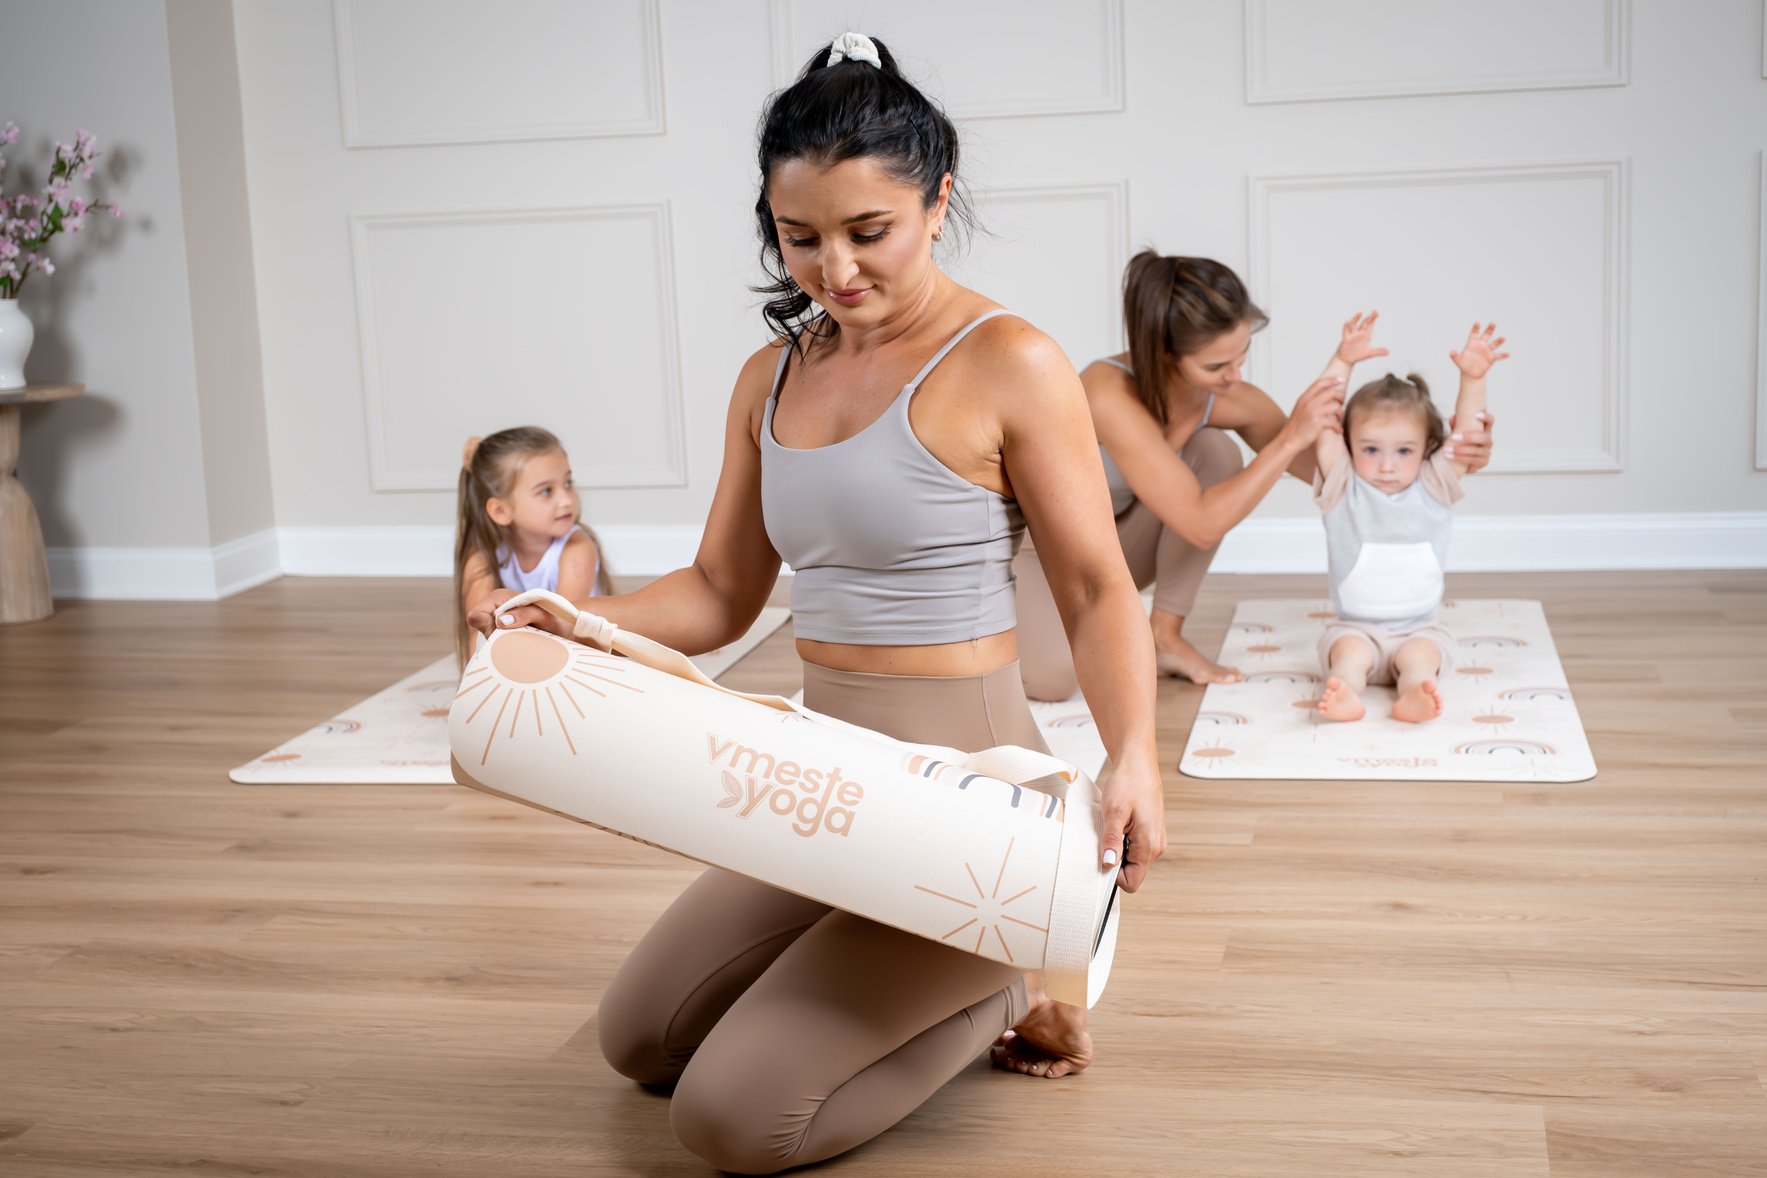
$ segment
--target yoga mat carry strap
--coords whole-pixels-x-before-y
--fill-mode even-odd
[[[1066,1003],[1091,1005],[1107,979],[1116,938],[1115,870],[1099,866],[1099,793],[1085,773],[1047,754],[1009,746],[969,752],[899,741],[770,696],[748,696],[710,683],[678,652],[595,619],[578,627],[581,611],[551,594],[533,592],[503,606],[536,603],[599,641],[589,645],[530,628],[494,631],[468,664],[448,720],[456,781],[769,884],[991,960],[1043,973],[1049,994]]]
[[[572,625],[575,639],[600,650],[628,657],[644,665],[717,691],[781,711],[799,711],[792,702],[776,695],[741,693],[722,686],[704,674],[686,655],[644,636],[622,630],[611,621],[581,609],[564,597],[545,589],[530,589],[502,602],[497,612],[523,605],[535,605]]]

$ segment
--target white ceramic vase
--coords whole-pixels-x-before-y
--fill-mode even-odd
[[[22,369],[33,342],[34,329],[20,307],[16,298],[0,298],[0,390],[22,388],[26,382]]]

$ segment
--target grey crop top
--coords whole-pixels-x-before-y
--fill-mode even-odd
[[[1104,447],[1099,447],[1111,496],[1113,516],[1121,516],[1135,501],[1135,494],[1125,478]],[[1215,394],[1211,393],[1208,398],[1202,418],[1197,428],[1199,431],[1208,425],[1215,400]],[[1128,364],[1107,356],[1100,361],[1113,366],[1133,376],[1133,370]]]
[[[763,519],[772,544],[795,573],[790,597],[796,636],[811,640],[863,645],[925,645],[968,640],[1012,629],[1016,622],[1012,562],[1024,530],[1023,516],[1016,502],[964,479],[933,456],[912,432],[908,406],[917,387],[941,360],[978,324],[1007,312],[1001,308],[983,315],[960,329],[901,391],[880,417],[856,435],[827,446],[800,450],[779,445],[772,430],[778,396],[792,348],[783,347],[760,431]]]

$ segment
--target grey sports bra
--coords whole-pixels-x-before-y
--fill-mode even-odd
[[[804,639],[861,645],[925,645],[968,640],[1012,629],[1016,621],[1011,565],[1023,532],[1023,517],[1016,502],[966,480],[934,457],[914,434],[909,421],[909,401],[924,378],[976,325],[1008,312],[999,308],[966,324],[920,370],[876,421],[851,437],[824,447],[800,450],[779,445],[772,431],[777,400],[792,348],[783,347],[760,431],[763,516],[771,543],[795,573],[791,594],[795,634]]]
[[[1120,517],[1135,501],[1135,494],[1107,451],[1101,446],[1100,451],[1111,496],[1113,514]],[[1200,422],[1196,429],[1200,430],[1208,425],[1215,401],[1215,394],[1210,393]],[[1118,368],[1132,376],[1134,370],[1126,363],[1107,356],[1100,361]]]

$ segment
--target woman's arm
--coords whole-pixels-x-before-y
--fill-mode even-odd
[[[1319,430],[1339,428],[1343,384],[1324,377],[1303,393],[1293,414],[1285,418],[1271,402],[1277,427],[1242,471],[1205,490],[1174,451],[1156,421],[1135,396],[1127,375],[1095,365],[1084,380],[1098,437],[1137,496],[1171,530],[1202,549],[1215,547],[1230,529],[1246,518],[1287,470],[1304,452],[1311,463],[1311,447]]]
[[[699,550],[691,566],[671,572],[633,593],[578,601],[580,607],[690,655],[714,649],[738,638],[757,617],[775,583],[781,562],[765,531],[760,499],[760,460],[756,433],[779,353],[771,345],[752,356],[741,372],[728,409],[723,464]],[[475,605],[467,617],[470,625],[489,633],[494,617],[501,628],[531,625],[562,634],[565,624],[534,605],[500,613],[495,608],[513,593],[500,589]]]
[[[1080,685],[1100,731],[1113,770],[1104,784],[1104,825],[1100,856],[1109,864],[1128,842],[1120,879],[1125,890],[1135,891],[1166,846],[1162,785],[1155,740],[1154,691],[1156,676],[1150,629],[1119,547],[1084,391],[1062,351],[1044,333],[1016,321],[989,335],[990,367],[999,389],[1000,452],[1008,483],[1024,513],[1072,649]]]

